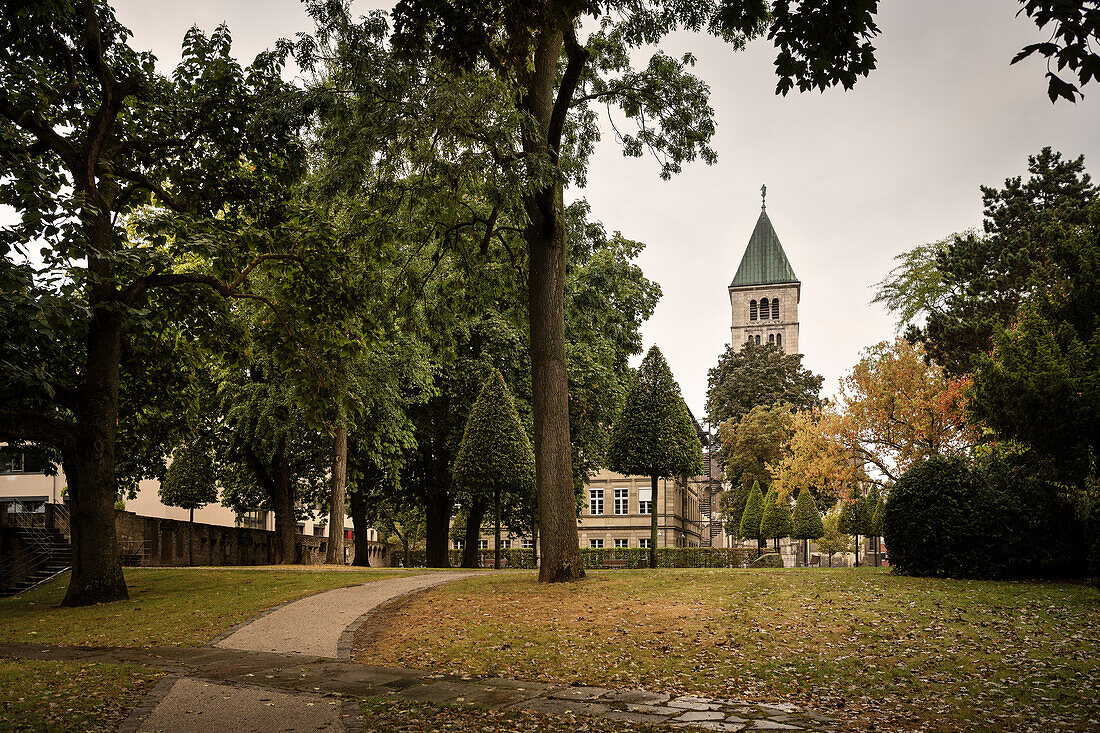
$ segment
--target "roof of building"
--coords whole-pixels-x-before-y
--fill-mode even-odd
[[[762,208],[761,212],[736,273],[729,287],[740,287],[784,283],[799,283],[766,211]]]

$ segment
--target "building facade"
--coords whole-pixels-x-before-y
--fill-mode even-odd
[[[654,506],[650,477],[626,476],[606,470],[600,470],[585,487],[585,505],[578,520],[579,541],[582,548],[648,547],[651,536],[652,513]],[[699,547],[703,541],[700,499],[693,481],[659,479],[656,505],[658,530],[657,547]]]
[[[761,212],[735,275],[728,289],[731,306],[731,344],[736,348],[749,341],[759,344],[774,344],[790,355],[799,353],[799,331],[798,308],[801,284],[796,276],[764,207]]]

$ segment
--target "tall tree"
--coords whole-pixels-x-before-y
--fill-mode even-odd
[[[193,218],[221,222],[232,219],[239,206],[265,198],[264,187],[300,174],[297,131],[302,121],[290,87],[281,80],[278,56],[266,53],[245,70],[230,57],[228,32],[222,27],[209,39],[195,28],[186,35],[183,60],[170,80],[155,74],[153,57],[128,47],[128,33],[105,3],[87,1],[24,5],[2,14],[0,29],[6,52],[0,60],[0,114],[6,122],[0,133],[0,154],[5,172],[0,201],[20,211],[22,221],[2,232],[6,270],[12,250],[24,252],[27,242],[41,242],[46,277],[62,275],[74,284],[70,294],[82,304],[75,358],[38,371],[38,376],[22,382],[21,403],[0,418],[0,439],[51,444],[60,451],[70,491],[74,553],[72,574],[64,605],[85,605],[128,597],[115,546],[114,510],[121,363],[127,338],[149,327],[147,307],[157,302],[151,292],[200,285],[225,298],[247,297],[250,273],[276,258],[293,258],[275,242],[254,238],[227,242],[215,236],[176,242],[132,242],[125,227],[132,213],[147,205]],[[186,250],[221,253],[217,268],[203,273],[173,272],[173,257]],[[28,302],[36,291],[3,291],[0,300]],[[35,331],[43,324],[30,322],[24,330]]]
[[[659,348],[653,345],[639,367],[635,380],[627,394],[625,404],[613,427],[609,451],[609,465],[611,469],[627,475],[649,476],[651,480],[651,530],[649,561],[651,569],[657,567],[656,551],[659,513],[658,479],[682,479],[702,472],[702,454],[700,442],[677,384]]]
[[[653,44],[678,27],[697,30],[705,27],[738,45],[763,32],[767,20],[779,51],[780,91],[851,83],[874,66],[873,53],[867,39],[877,31],[873,23],[874,1],[861,9],[833,9],[845,33],[828,33],[807,8],[781,3],[771,12],[765,3],[732,6],[708,2],[674,5],[659,3],[613,3],[607,6],[559,1],[545,5],[401,0],[395,8],[396,44],[412,53],[434,54],[461,68],[487,67],[515,90],[515,105],[525,118],[520,147],[501,159],[506,168],[518,160],[530,181],[523,193],[531,327],[533,401],[539,502],[542,521],[540,578],[544,581],[570,580],[582,576],[578,548],[570,450],[567,361],[563,307],[567,241],[562,192],[566,181],[584,179],[586,156],[598,137],[593,106],[617,106],[638,125],[637,133],[620,135],[626,155],[639,156],[649,150],[660,159],[664,178],[678,172],[682,163],[700,157],[709,162],[715,157],[708,143],[714,129],[705,86],[687,71],[694,58],[675,59],[657,51],[643,71],[630,67],[631,49]],[[586,15],[597,22],[584,42],[577,32]]]
[[[974,357],[992,350],[995,330],[1011,326],[1022,303],[1062,281],[1065,276],[1052,261],[1053,233],[1060,226],[1079,226],[1085,223],[1090,203],[1096,200],[1098,190],[1085,170],[1083,157],[1064,159],[1048,147],[1028,159],[1028,178],[1019,176],[1006,179],[1002,188],[981,187],[985,218],[982,232],[955,236],[937,256],[935,264],[945,295],[931,306],[924,328],[910,327],[907,338],[923,343],[928,356],[954,376],[972,373]],[[905,267],[884,286],[886,292],[914,276],[913,267]]]
[[[808,489],[804,486],[798,495],[792,517],[792,523],[791,538],[803,540],[803,563],[808,564],[808,541],[820,539],[825,533],[821,515],[815,502]]]
[[[731,534],[747,539],[757,539],[759,549],[763,550],[765,539],[761,533],[761,525],[764,513],[764,497],[758,480],[753,482],[752,488],[744,504],[744,509],[736,524],[732,524],[732,515],[726,514],[731,517],[731,524],[727,526],[727,531]]]
[[[824,378],[804,368],[801,354],[787,354],[772,344],[758,345],[746,342],[737,349],[729,345],[720,357],[717,365],[708,371],[707,415],[711,425],[721,425],[729,421],[738,422],[755,407],[787,404],[796,410],[811,410],[821,405],[819,395]]]
[[[723,492],[721,503],[724,515],[735,519],[742,515],[751,486],[758,481],[764,489],[770,488],[773,480],[772,467],[781,463],[785,455],[795,421],[788,405],[756,406],[736,424],[730,421],[721,426],[719,434],[721,441],[719,457],[729,489]]]
[[[801,488],[808,487],[815,500],[825,506],[831,506],[842,496],[856,474],[850,450],[840,438],[840,427],[844,417],[831,408],[809,412],[794,413],[789,441],[778,459],[766,465],[767,470],[773,474],[776,486],[786,495],[793,495]]]
[[[764,498],[764,509],[761,524],[760,534],[763,539],[773,539],[775,552],[779,553],[779,539],[790,536],[792,531],[792,518],[788,498],[780,495],[773,485]]]
[[[470,410],[454,467],[455,481],[468,491],[487,495],[491,500],[494,510],[494,567],[500,569],[500,532],[502,494],[529,494],[534,489],[534,455],[526,432],[509,391],[499,371],[492,368],[480,394]]]

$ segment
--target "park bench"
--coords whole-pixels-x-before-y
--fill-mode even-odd
[[[627,561],[622,559],[604,559],[601,568],[612,569],[616,568],[621,569],[626,568],[627,564]]]

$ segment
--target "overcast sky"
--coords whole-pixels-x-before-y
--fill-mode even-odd
[[[656,342],[663,349],[693,411],[702,416],[708,371],[729,341],[731,316],[727,290],[759,213],[761,184],[768,184],[768,213],[802,284],[800,344],[807,366],[826,377],[825,393],[833,393],[840,377],[857,361],[861,348],[893,336],[893,320],[882,308],[870,304],[875,284],[890,270],[894,256],[918,244],[981,224],[980,184],[994,185],[1025,171],[1026,157],[1047,144],[1069,156],[1085,155],[1091,171],[1100,161],[1100,83],[1087,88],[1083,103],[1051,105],[1045,94],[1045,62],[1036,59],[1010,67],[1009,61],[1023,45],[1045,39],[1028,19],[1014,16],[1020,4],[1008,0],[883,0],[879,16],[878,69],[851,90],[776,96],[772,45],[761,39],[740,53],[709,37],[677,33],[661,45],[672,56],[692,51],[697,57],[696,73],[711,86],[718,131],[712,143],[720,156],[716,165],[694,164],[670,181],[661,181],[653,159],[623,159],[612,136],[605,136],[592,162],[588,188],[568,195],[586,197],[604,226],[649,245],[640,261],[648,277],[661,283],[664,295],[653,318],[644,327],[646,347]],[[245,61],[280,38],[310,28],[298,0],[193,0],[187,3],[121,0],[115,3],[121,21],[134,31],[133,45],[154,50],[166,72],[178,60],[181,35],[194,23],[208,31],[223,21],[229,24],[239,56]],[[361,1],[356,9],[381,5]]]

